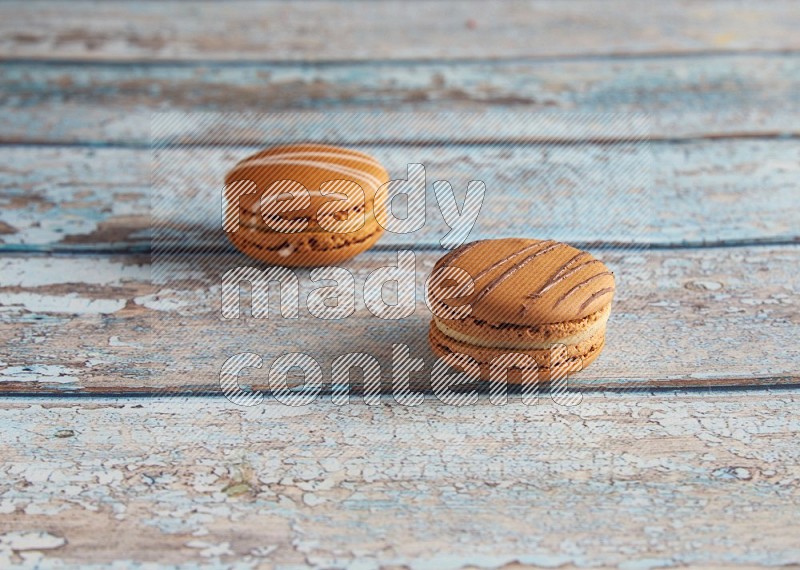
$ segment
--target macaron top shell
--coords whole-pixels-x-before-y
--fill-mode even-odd
[[[284,219],[312,218],[322,205],[334,201],[335,197],[321,193],[320,186],[325,182],[343,180],[357,184],[363,193],[363,200],[358,200],[360,207],[372,209],[375,195],[378,188],[389,180],[389,175],[380,163],[372,157],[359,151],[329,145],[313,144],[297,144],[271,147],[248,157],[237,163],[227,175],[225,181],[229,196],[237,181],[251,181],[257,185],[257,192],[239,196],[239,204],[242,211],[260,212],[262,196],[277,195],[290,191],[291,185],[280,181],[293,181],[303,185],[308,192],[310,200],[309,206],[281,214]],[[337,191],[334,184],[331,191]]]
[[[529,325],[557,323],[578,320],[593,314],[610,305],[615,291],[614,275],[604,264],[589,253],[556,241],[514,238],[470,242],[461,246],[438,261],[434,268],[434,272],[444,267],[458,267],[469,273],[474,283],[474,291],[470,296],[447,300],[445,293],[438,296],[446,306],[454,307],[471,304],[471,318],[494,324]],[[436,297],[436,291],[431,291],[431,298]]]

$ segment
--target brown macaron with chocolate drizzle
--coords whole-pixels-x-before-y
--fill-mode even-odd
[[[443,358],[454,353],[467,355],[479,363],[481,379],[490,380],[493,367],[515,370],[537,369],[541,379],[549,379],[553,373],[557,354],[559,370],[578,371],[596,359],[604,346],[606,326],[615,289],[614,275],[604,264],[589,253],[553,240],[507,238],[472,242],[455,249],[437,262],[428,283],[428,297],[433,316],[428,336],[434,353]]]
[[[376,159],[360,151],[322,144],[294,144],[272,147],[241,160],[226,176],[224,230],[235,247],[252,258],[276,265],[291,266],[317,266],[334,264],[354,256],[372,246],[384,232],[383,224],[386,220],[386,207],[376,196],[378,189],[389,181],[388,173]]]

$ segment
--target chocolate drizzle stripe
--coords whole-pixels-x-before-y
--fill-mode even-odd
[[[572,264],[574,262],[578,261],[578,260],[590,255],[588,252],[580,252],[574,256],[567,262],[561,266],[551,279],[554,280],[559,278],[565,270],[567,270]],[[589,262],[578,264],[578,267],[584,265]]]
[[[584,267],[596,263],[602,263],[598,260],[594,259],[579,264],[568,271],[564,272],[573,262],[590,254],[587,252],[582,252],[577,254],[567,262],[560,267],[542,286],[538,291],[537,291],[526,296],[532,299],[540,297],[544,293]]]
[[[596,292],[592,295],[579,307],[579,312],[586,308],[589,304],[598,298],[615,291],[615,287],[605,288],[600,290]]]
[[[473,301],[473,305],[477,304],[496,288],[504,281],[512,276],[533,260],[541,255],[560,247],[564,247],[563,243],[553,243],[553,244],[543,248],[530,255],[518,264],[514,265],[502,273],[485,287],[477,296]],[[547,244],[549,242],[541,242],[535,245]],[[513,255],[506,259],[513,257]]]
[[[552,240],[544,240],[524,247],[512,254],[496,262],[480,271],[472,280],[477,281],[492,271],[514,259],[534,249],[544,246],[546,247],[556,243]]]
[[[580,264],[565,273],[557,278],[552,283],[545,287],[534,296],[537,297],[551,288],[562,282],[570,276],[581,270],[584,267],[597,263],[603,263],[599,260],[595,259]]]
[[[605,271],[596,274],[588,278],[574,286],[565,293],[554,303],[553,307],[556,307],[574,292],[581,288],[585,286],[594,280],[600,277],[607,275],[613,275],[612,271]]]

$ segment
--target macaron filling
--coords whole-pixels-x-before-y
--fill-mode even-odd
[[[261,232],[254,230],[236,236],[231,239],[258,250],[289,254],[300,251],[330,251],[350,247],[368,241],[383,231],[382,227],[376,223],[371,227],[366,227],[359,231],[346,234],[335,234],[322,231],[318,232],[303,232],[292,235],[291,240],[285,235],[283,240],[274,238],[284,235],[277,232]]]
[[[467,355],[472,358],[479,364],[481,372],[481,379],[491,380],[491,366],[493,362],[501,361],[508,355],[515,353],[531,357],[540,373],[539,379],[546,380],[552,366],[553,348],[527,350],[519,349],[481,347],[453,339],[440,331],[432,321],[429,330],[429,341],[434,354],[441,356],[455,353]],[[604,331],[599,331],[596,336],[576,345],[566,345],[566,357],[570,367],[575,366],[576,370],[585,368],[599,356],[605,344],[605,336]],[[519,381],[509,377],[509,382],[513,383]],[[564,363],[559,356],[560,367]],[[518,370],[530,369],[530,367],[523,367]]]
[[[303,211],[294,212],[290,215],[274,215],[264,218],[261,213],[255,212],[251,209],[240,205],[239,212],[239,227],[264,233],[287,234],[314,233],[314,232],[335,233],[322,227],[317,219],[317,214]],[[348,233],[354,233],[378,219],[375,214],[385,223],[386,215],[386,208],[381,208],[376,213],[374,201],[370,201],[358,205],[352,208],[324,214],[324,218],[328,223],[345,220],[356,214],[360,214],[364,220],[363,227]],[[282,232],[276,230],[272,227],[288,220],[295,222],[306,222],[306,227],[301,232]]]
[[[502,348],[526,350],[541,350],[548,349],[556,344],[576,345],[586,341],[605,329],[610,311],[602,311],[602,315],[582,330],[565,336],[553,336],[541,333],[534,335],[542,340],[520,338],[516,340],[492,339],[466,334],[449,326],[441,319],[435,316],[433,318],[436,327],[445,335],[455,340],[472,345],[487,348]]]

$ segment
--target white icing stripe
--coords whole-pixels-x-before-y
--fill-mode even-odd
[[[258,159],[271,159],[275,158],[282,159],[293,159],[311,157],[334,158],[353,161],[382,168],[382,166],[375,158],[360,155],[350,154],[343,152],[319,151],[295,151],[269,155],[258,157]],[[250,159],[245,159],[245,163]],[[253,160],[258,160],[254,158]]]
[[[321,161],[275,159],[271,158],[263,158],[247,160],[237,165],[236,169],[252,166],[263,165],[293,165],[314,167],[331,171],[357,178],[371,185],[372,187],[377,188],[385,182],[370,174],[360,170],[342,165]]]
[[[305,161],[295,161],[287,160],[273,161],[265,159],[257,159],[243,163],[247,166],[254,165],[294,165],[314,167],[327,170],[352,177],[363,181],[376,188],[385,183],[377,178],[365,172],[350,168],[325,162]],[[236,168],[242,168],[241,164]]]
[[[335,198],[342,199],[346,198],[346,194],[338,192],[323,194],[318,190],[307,190],[307,192],[310,197],[331,198]],[[367,198],[366,203],[370,205],[371,200]],[[241,206],[241,209],[247,211],[247,209],[243,206]],[[361,205],[361,202],[358,203]]]

